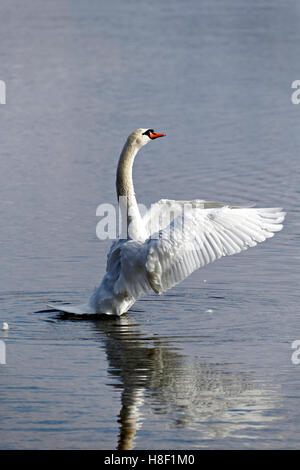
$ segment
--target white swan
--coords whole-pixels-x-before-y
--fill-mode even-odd
[[[53,308],[65,312],[78,314],[91,313],[102,313],[120,315],[126,312],[140,296],[152,290],[159,294],[169,289],[184,279],[195,270],[223,256],[235,254],[269,238],[282,229],[282,225],[285,215],[281,208],[256,208],[197,200],[185,201],[161,200],[152,206],[143,218],[140,214],[134,192],[132,177],[132,168],[134,159],[139,149],[154,139],[165,136],[150,129],[138,129],[129,136],[120,156],[117,172],[117,192],[122,215],[127,222],[128,238],[115,241],[112,245],[107,258],[107,270],[102,282],[92,295],[88,303],[75,306],[66,305],[48,304]]]

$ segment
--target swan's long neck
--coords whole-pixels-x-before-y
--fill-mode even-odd
[[[139,149],[134,145],[128,139],[121,153],[118,165],[116,182],[118,199],[122,222],[121,238],[129,238],[137,240],[145,240],[146,237],[144,225],[139,211],[135,195],[132,176],[132,171],[134,159]],[[125,232],[127,236],[123,236]]]
[[[120,196],[128,197],[132,195],[134,196],[134,189],[132,177],[132,170],[134,159],[138,151],[138,149],[128,141],[127,141],[121,153],[118,165],[117,172],[117,178],[116,182],[117,188],[117,195],[119,200]]]

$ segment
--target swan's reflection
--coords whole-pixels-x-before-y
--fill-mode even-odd
[[[108,372],[119,379],[113,386],[122,388],[122,402],[119,417],[120,428],[118,450],[133,449],[135,436],[143,421],[143,408],[147,408],[147,413],[158,413],[171,419],[177,428],[194,427],[200,441],[204,439],[217,439],[232,435],[253,438],[256,429],[261,429],[274,419],[269,412],[274,406],[273,398],[266,390],[255,388],[243,374],[228,372],[225,365],[207,364],[180,354],[169,341],[143,335],[131,318],[127,316],[101,321],[96,324],[106,351],[109,365]]]

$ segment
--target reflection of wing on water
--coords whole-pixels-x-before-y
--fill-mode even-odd
[[[172,418],[178,428],[192,428],[196,430],[199,436],[199,440],[224,438],[232,435],[237,431],[244,433],[267,424],[273,417],[268,418],[264,413],[275,405],[269,397],[266,390],[255,388],[243,374],[228,372],[228,365],[205,364],[182,357],[181,363],[176,365],[176,369],[170,370],[169,357],[163,357],[164,373],[158,377],[154,376],[150,382],[149,387],[156,402],[157,409],[157,399],[153,393],[157,391],[159,395],[160,413],[165,414]]]
[[[275,418],[265,413],[274,407],[274,398],[266,390],[254,388],[244,374],[228,372],[228,366],[220,364],[204,364],[171,350],[170,340],[164,341],[158,337],[146,338],[127,316],[100,322],[96,325],[101,331],[102,340],[105,344],[109,365],[108,371],[122,383],[122,405],[119,417],[120,429],[118,450],[133,449],[134,439],[137,431],[142,425],[145,408],[148,415],[152,413],[166,416],[177,428],[194,428],[199,438],[199,442],[204,439],[214,439],[228,437],[236,432],[250,438],[256,429],[264,427]],[[115,387],[120,387],[118,382]]]

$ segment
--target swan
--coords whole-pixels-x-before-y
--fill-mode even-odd
[[[235,254],[266,240],[282,229],[285,215],[281,208],[254,208],[250,206],[234,205],[226,203],[208,202],[203,200],[179,201],[162,199],[153,205],[143,217],[139,210],[134,191],[132,176],[133,162],[139,150],[150,142],[166,135],[147,128],[140,128],[130,134],[124,146],[119,159],[116,178],[117,194],[122,217],[127,223],[126,237],[120,238],[113,242],[107,257],[106,273],[100,285],[92,294],[88,302],[80,305],[59,305],[48,304],[51,308],[72,314],[92,314],[101,313],[120,316],[129,310],[138,298],[152,290],[157,294],[161,294],[183,280],[194,271],[223,256]]]

